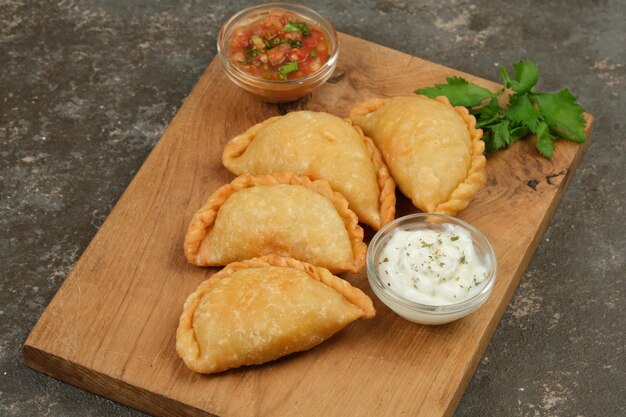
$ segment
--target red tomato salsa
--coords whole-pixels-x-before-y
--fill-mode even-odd
[[[328,59],[331,53],[328,40],[321,28],[309,22],[305,23],[303,19],[292,13],[272,13],[247,25],[235,29],[230,45],[229,56],[232,62],[243,71],[255,77],[268,80],[288,80],[302,78],[318,70]]]

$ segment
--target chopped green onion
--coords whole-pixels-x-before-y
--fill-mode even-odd
[[[261,53],[262,52],[256,49],[254,50],[252,50],[247,53],[245,61],[247,63],[249,62],[255,57]]]
[[[316,57],[316,51],[313,49],[311,49],[310,54],[309,53],[310,57]]]
[[[288,43],[292,48],[300,48],[302,45],[301,41],[297,40],[286,39],[280,38],[275,38],[271,40],[273,41],[266,42],[267,48],[267,49],[271,49],[279,45],[284,43]]]
[[[284,65],[279,68],[279,77],[284,80],[287,80],[287,74],[298,71],[299,68],[297,62],[291,62],[289,63]]]
[[[272,48],[281,44],[285,42],[285,40],[280,38],[274,38],[270,43],[270,47]]]
[[[293,22],[290,21],[284,26],[282,30],[288,32],[300,32],[305,36],[309,36],[310,32],[307,25],[305,23],[301,23]]]

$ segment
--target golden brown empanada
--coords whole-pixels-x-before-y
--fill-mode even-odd
[[[270,255],[265,257],[232,263],[202,283],[186,300],[177,331],[176,340],[177,352],[191,370],[203,373],[213,373],[246,365],[261,364],[292,353],[309,349],[319,344],[358,318],[372,318],[375,314],[371,299],[361,291],[343,280],[331,274],[328,270],[292,259]]]
[[[270,254],[288,256],[324,267],[334,272],[356,272],[364,266],[366,246],[363,242],[363,229],[359,227],[357,217],[348,207],[348,202],[340,193],[334,192],[325,180],[314,180],[289,173],[276,174],[255,176],[244,174],[216,191],[193,217],[185,237],[184,248],[187,259],[195,265],[204,266],[225,265],[232,262]]]
[[[350,117],[375,143],[381,151],[392,175],[401,191],[410,198],[415,206],[426,212],[453,215],[467,206],[471,198],[484,183],[486,178],[485,169],[484,144],[482,140],[482,130],[476,128],[475,118],[463,107],[452,107],[446,97],[439,97],[434,100],[417,94],[416,96],[372,100],[355,106],[350,113]]]
[[[354,211],[360,220],[377,230],[385,224],[393,220],[395,212],[395,185],[378,149],[374,145],[371,140],[363,135],[361,130],[349,121],[324,112],[298,111],[281,116],[273,117],[252,127],[242,134],[234,138],[226,145],[223,155],[223,162],[226,168],[238,175],[245,173],[256,174],[266,174],[285,171],[307,176],[312,179],[326,179],[333,189],[342,193],[348,201],[350,209]]]

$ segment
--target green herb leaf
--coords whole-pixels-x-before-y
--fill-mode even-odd
[[[536,135],[537,141],[536,145],[539,152],[544,156],[551,160],[555,144],[554,136],[550,132],[549,127],[547,123],[542,121],[538,125],[535,131]]]
[[[499,69],[503,79],[503,83],[506,89],[507,88],[511,88],[511,79],[505,67],[501,66],[500,65]]]
[[[488,104],[477,109],[475,112],[477,114],[483,119],[490,119],[499,114],[502,109],[501,108],[496,97],[493,97]]]
[[[436,84],[435,87],[423,88],[414,91],[415,93],[424,95],[430,98],[435,98],[439,96],[446,96],[450,101],[453,106],[461,106],[470,107],[478,105],[487,99],[493,96],[492,92],[484,88],[478,86],[460,77],[454,76],[446,79],[447,84]]]
[[[297,62],[289,62],[279,68],[279,77],[284,80],[288,79],[287,78],[287,74],[298,71],[299,68]]]
[[[538,67],[531,61],[520,61],[514,64],[515,74],[515,78],[512,80],[509,79],[509,87],[518,93],[528,93],[536,85],[538,78]]]
[[[532,133],[532,131],[526,127],[524,126],[519,126],[510,130],[510,143],[513,143],[523,138]]]
[[[584,109],[576,102],[577,98],[570,93],[566,88],[557,93],[538,93],[534,95],[535,100],[549,126],[560,136],[571,141],[580,143],[584,143],[586,139],[584,128],[585,126],[585,120],[583,116]]]
[[[534,130],[539,122],[539,117],[541,113],[538,109],[534,107],[528,95],[524,94],[522,95],[516,94],[510,96],[510,105],[506,112],[506,116],[513,122],[521,124],[529,129]]]
[[[510,143],[509,120],[503,120],[496,124],[491,127],[493,134],[492,146],[493,150],[501,149],[507,147]]]
[[[288,32],[300,32],[305,36],[309,36],[310,32],[307,25],[304,23],[294,22],[290,21],[284,26],[282,30]]]
[[[503,110],[500,106],[498,102],[496,97],[493,97],[488,104],[477,109],[471,111],[472,115],[476,116],[477,120],[477,127],[481,128],[493,125],[499,123],[503,118]]]
[[[485,144],[485,149],[484,153],[487,154],[497,150],[493,148],[493,132],[489,129],[484,129],[483,131],[483,135],[482,139]]]
[[[453,105],[465,106],[476,119],[476,126],[483,130],[483,139],[486,153],[502,149],[532,133],[537,135],[537,148],[541,154],[548,158],[552,155],[555,144],[554,138],[559,136],[572,141],[582,143],[586,140],[584,110],[577,102],[577,98],[566,89],[556,93],[546,93],[536,92],[535,88],[538,78],[538,68],[532,61],[520,61],[514,64],[515,75],[512,79],[504,66],[499,67],[503,80],[504,88],[494,93],[458,77],[447,78],[447,84],[438,84],[433,87],[419,89],[414,92],[433,98],[443,95],[447,97]],[[502,109],[497,99],[507,89],[512,89],[513,93],[509,95],[509,106]],[[488,104],[482,104],[489,98]]]

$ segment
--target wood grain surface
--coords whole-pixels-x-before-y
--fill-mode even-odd
[[[451,324],[434,327],[413,324],[394,314],[373,295],[364,273],[343,276],[373,298],[378,314],[375,319],[357,322],[314,349],[261,366],[248,367],[210,376],[191,373],[175,352],[175,331],[185,297],[218,269],[194,267],[185,260],[182,249],[183,237],[192,215],[215,189],[234,178],[221,164],[222,147],[230,138],[268,117],[298,109],[323,110],[345,117],[353,104],[373,96],[411,95],[414,89],[444,81],[446,76],[458,74],[493,90],[499,85],[346,35],[341,35],[342,55],[335,73],[328,83],[303,100],[287,105],[260,104],[227,81],[217,60],[211,63],[154,149],[31,332],[23,349],[27,365],[61,380],[155,415],[228,416],[425,416],[451,416],[539,242],[585,147],[559,140],[552,162],[538,156],[531,141],[518,142],[513,148],[488,156],[488,182],[460,217],[480,229],[494,246],[499,266],[495,288],[484,306],[472,315]],[[415,212],[406,198],[399,196],[397,216]],[[593,119],[587,115],[588,133]],[[366,228],[367,239],[374,234]]]

